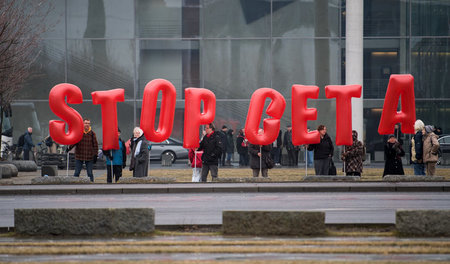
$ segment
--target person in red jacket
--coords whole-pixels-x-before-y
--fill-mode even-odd
[[[191,166],[193,169],[192,182],[200,182],[201,180],[202,158],[203,151],[194,151],[196,150],[191,148],[189,151],[188,155],[191,165]]]

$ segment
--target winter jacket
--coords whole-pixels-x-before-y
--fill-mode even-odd
[[[413,137],[411,140],[411,161],[415,163],[423,163],[423,135],[421,131],[418,131]]]
[[[438,156],[438,152],[440,145],[438,141],[438,136],[432,132],[428,133],[423,136],[423,162],[426,163],[430,163],[437,162],[439,157]]]
[[[250,168],[253,169],[260,169],[260,163],[261,161],[262,167],[263,169],[267,168],[267,166],[265,160],[270,157],[270,152],[272,148],[272,144],[264,145],[263,145],[261,149],[262,153],[262,160],[260,161],[260,156],[259,158],[258,154],[260,151],[260,145],[249,144],[249,148],[248,149],[250,156]]]
[[[283,140],[282,142],[282,132],[280,129],[276,142],[273,142],[273,147],[282,148],[283,145],[282,144]]]
[[[362,159],[364,151],[364,147],[361,141],[357,140],[353,140],[353,144],[350,146],[345,146],[345,147],[341,154],[341,160],[345,162],[345,171],[346,173],[351,172],[357,172],[362,173],[363,167],[363,161]]]
[[[225,132],[224,131],[221,131],[217,132],[220,138],[221,144],[222,144],[221,149],[222,152],[225,153],[226,153],[227,149],[227,145],[228,145],[227,141],[227,136]]]
[[[126,164],[126,150],[125,143],[119,137],[119,149],[115,150],[116,149],[108,150],[102,150],[102,151],[106,157],[106,164],[110,166],[111,165],[111,161],[110,157],[112,154],[112,165],[122,165],[122,166]]]
[[[284,134],[284,138],[283,143],[284,141],[284,147],[285,147],[287,151],[293,150],[295,147],[292,142],[292,130],[290,131],[286,131]]]
[[[218,160],[222,153],[222,144],[221,139],[218,132],[214,132],[208,135],[205,135],[200,143],[198,150],[199,151],[203,150],[202,161],[203,164],[212,165],[218,165]]]
[[[404,175],[404,171],[403,169],[401,157],[405,155],[405,153],[401,146],[402,145],[398,142],[394,143],[389,143],[389,142],[385,144],[384,150],[386,159],[385,161],[385,165],[384,169],[383,176],[388,175]]]
[[[70,146],[69,149],[71,149],[75,146],[76,147],[75,152],[75,156],[76,160],[89,161],[93,160],[95,155],[96,157],[98,154],[98,144],[95,132],[91,130],[90,129],[88,133],[84,132],[82,138],[79,142],[74,145]]]
[[[24,135],[24,141],[23,150],[25,151],[30,150],[34,147],[34,143],[33,145],[31,134],[27,131]]]
[[[331,139],[328,135],[329,134],[325,134],[323,138],[320,139],[320,143],[316,144],[311,144],[307,147],[309,151],[314,151],[314,160],[324,159],[332,156],[334,152],[334,148],[333,143]]]
[[[234,151],[234,144],[233,133],[232,135],[233,131],[234,130],[230,129],[227,132],[227,148],[226,152],[229,153],[234,153],[235,149]]]
[[[237,151],[239,154],[243,154],[248,153],[248,144],[245,140],[246,140],[244,136],[240,134],[237,138],[236,141],[236,147]],[[243,145],[244,140],[245,142]],[[243,146],[244,145],[246,146]]]
[[[194,149],[189,149],[188,156],[191,163],[191,167],[194,168],[202,168],[202,158],[203,151],[198,151],[195,153]]]
[[[140,137],[136,139],[134,137],[131,141],[131,158],[130,167],[129,169],[133,171],[133,177],[146,177],[148,174],[148,162],[149,156],[148,141],[146,140],[144,135],[141,135]],[[140,141],[141,143],[139,148],[139,152],[136,156],[135,154]]]

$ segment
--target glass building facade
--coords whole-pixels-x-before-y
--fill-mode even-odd
[[[204,87],[215,93],[217,101],[215,126],[227,125],[236,131],[244,126],[251,95],[257,88],[268,87],[276,89],[286,98],[287,104],[282,120],[282,130],[291,122],[291,88],[293,84],[316,85],[320,87],[319,100],[309,100],[308,106],[318,108],[318,120],[309,122],[309,126],[314,129],[320,124],[325,124],[331,136],[335,139],[335,100],[325,99],[324,86],[345,84],[345,0],[81,0],[51,0],[52,12],[48,20],[51,29],[42,35],[41,52],[33,67],[34,74],[27,80],[20,95],[12,106],[15,139],[29,126],[33,126],[35,140],[47,136],[49,119],[58,119],[51,111],[48,104],[48,93],[55,84],[66,82],[77,85],[83,92],[84,101],[82,105],[70,105],[84,117],[90,118],[101,144],[101,106],[92,104],[91,92],[119,88],[125,89],[125,102],[118,103],[118,121],[124,138],[130,137],[133,127],[139,125],[144,86],[155,78],[164,78],[173,83],[177,91],[177,104],[172,137],[182,139],[184,112],[184,89],[190,87]],[[364,56],[363,83],[365,140],[370,154],[382,145],[383,137],[376,134],[390,74],[410,73],[415,77],[416,115],[426,123],[442,127],[445,134],[450,130],[450,125],[445,118],[450,112],[450,8],[450,1],[444,0],[425,1],[417,0],[364,0]]]

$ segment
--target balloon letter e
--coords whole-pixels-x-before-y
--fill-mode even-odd
[[[75,110],[67,105],[65,102],[67,96],[67,103],[72,104],[81,104],[83,100],[81,91],[77,86],[67,83],[61,83],[52,88],[49,94],[49,106],[53,113],[65,121],[55,120],[49,120],[49,129],[50,135],[54,141],[60,144],[67,145],[75,144],[80,141],[83,135],[83,120],[80,114]],[[66,120],[68,127],[68,133],[65,132],[65,122]]]
[[[318,131],[307,132],[307,120],[317,120],[317,109],[313,108],[307,108],[307,98],[317,99],[319,95],[319,87],[315,86],[293,85],[292,88],[292,140],[293,144],[297,146],[299,145],[320,143],[320,137]]]

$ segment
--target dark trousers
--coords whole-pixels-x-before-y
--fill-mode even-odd
[[[79,177],[80,173],[82,169],[83,163],[85,163],[87,172],[87,174],[92,182],[94,182],[93,171],[93,162],[92,160],[90,161],[76,160],[75,163],[75,168],[74,177]]]
[[[315,175],[329,175],[329,169],[331,156],[327,158],[323,159],[315,159],[314,162],[315,171]]]
[[[272,161],[273,159],[276,164],[281,163],[281,155],[282,149],[278,147],[274,147],[274,149],[273,147],[271,151],[271,155]]]
[[[225,166],[226,155],[226,151],[224,152],[222,152],[220,160],[221,160],[221,165],[224,166]]]
[[[347,171],[346,176],[361,176],[361,173],[359,172],[348,172]]]
[[[246,153],[239,153],[239,165],[242,166],[248,166],[249,162],[249,156],[248,152],[244,152]]]
[[[202,164],[201,178],[202,182],[207,182],[207,178],[209,171],[211,171],[211,175],[213,179],[218,177],[218,165],[214,165]]]
[[[113,173],[115,180],[116,183],[122,175],[122,165],[113,165]],[[107,171],[107,183],[112,183],[111,166],[112,165],[106,165]]]
[[[29,160],[29,155],[30,151],[27,149],[26,151],[24,148],[23,153],[23,159],[25,160]]]
[[[288,166],[298,166],[298,150],[294,149],[286,151],[288,152],[288,157],[289,163],[288,161]]]

